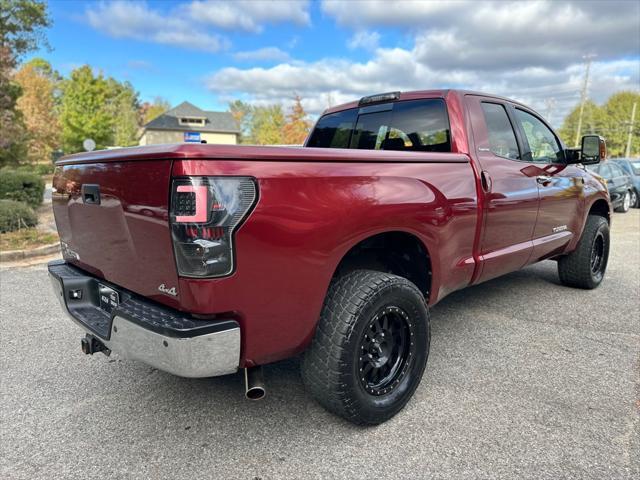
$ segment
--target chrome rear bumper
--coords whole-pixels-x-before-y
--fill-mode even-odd
[[[54,290],[63,308],[75,322],[87,333],[95,337],[110,350],[124,357],[140,361],[159,369],[183,377],[209,377],[233,373],[238,369],[240,356],[240,329],[236,320],[197,320],[143,299],[96,278],[64,262],[56,261],[49,264],[48,269]],[[98,284],[108,285],[120,294],[120,304],[108,313],[100,307]]]

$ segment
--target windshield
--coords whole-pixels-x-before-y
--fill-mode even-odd
[[[373,105],[341,111],[323,116],[318,122],[306,147],[321,148],[343,148],[385,150],[451,152],[450,130],[444,99],[426,99]]]

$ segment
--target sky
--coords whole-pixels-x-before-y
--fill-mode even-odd
[[[593,56],[588,95],[599,104],[617,90],[640,90],[640,1],[450,1],[393,1],[279,0],[96,1],[50,0],[49,6],[53,24],[47,33],[51,49],[36,51],[64,75],[84,63],[118,80],[131,82],[144,102],[161,95],[174,105],[186,100],[206,110],[226,110],[229,100],[240,99],[256,104],[282,103],[289,106],[295,94],[300,95],[305,109],[316,116],[327,107],[376,93],[437,88],[464,88],[507,96],[526,103],[545,115],[553,125],[560,126],[565,115],[579,102],[585,69],[585,55]]]

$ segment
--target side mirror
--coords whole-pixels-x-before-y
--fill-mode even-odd
[[[585,165],[596,164],[606,159],[606,146],[604,138],[597,135],[586,135],[582,137],[581,156],[581,163]]]

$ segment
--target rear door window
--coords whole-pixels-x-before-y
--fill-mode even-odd
[[[391,122],[391,110],[386,111],[359,115],[355,129],[352,136],[349,148],[377,150],[381,149],[384,142],[389,132],[389,126]]]
[[[315,127],[307,145],[309,147],[334,148],[348,148],[350,142],[353,129],[358,116],[358,109],[351,109],[326,115],[322,117]]]
[[[421,100],[396,102],[392,104],[380,104],[351,109],[323,116],[318,122],[307,145],[308,147],[331,148],[347,148],[358,149],[451,152],[450,128],[444,99],[426,99]]]

